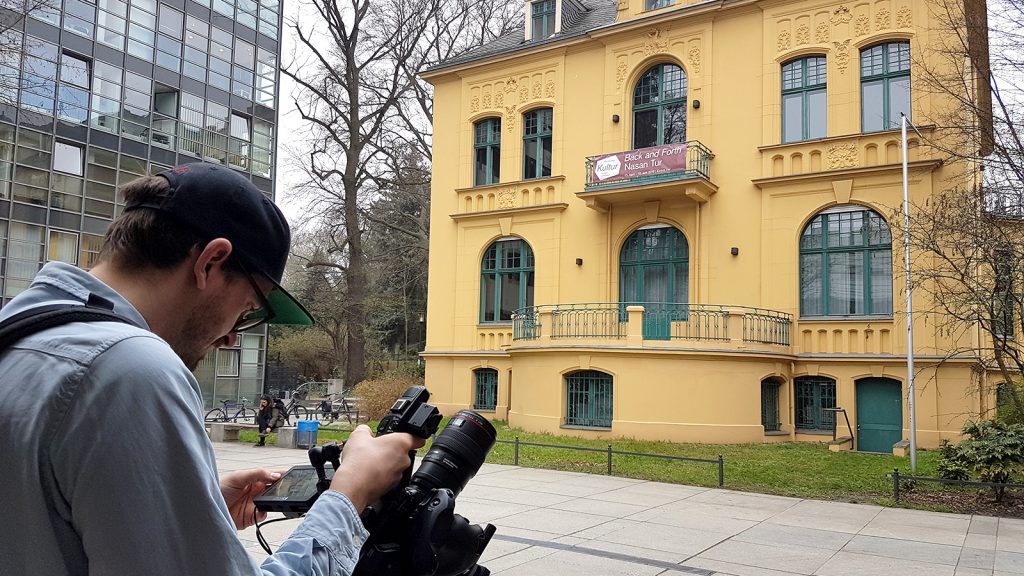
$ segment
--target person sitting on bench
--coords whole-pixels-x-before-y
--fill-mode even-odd
[[[256,416],[256,423],[259,428],[259,442],[254,446],[264,446],[266,437],[270,433],[275,431],[286,423],[285,412],[285,407],[283,403],[280,399],[274,399],[268,395],[263,395],[260,400],[259,410]]]

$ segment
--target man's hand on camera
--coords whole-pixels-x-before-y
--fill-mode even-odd
[[[400,480],[403,472],[410,464],[408,452],[422,447],[426,441],[406,433],[393,433],[374,438],[368,426],[360,425],[352,433],[345,444],[342,455],[341,467],[334,476],[331,483],[331,489],[345,494],[360,513],[369,504],[376,501]]]
[[[282,475],[280,471],[272,471],[264,469],[247,470],[230,472],[220,476],[220,488],[236,528],[242,530],[252,525],[256,521],[262,521],[266,516],[266,512],[257,512],[254,518],[255,505],[253,501],[254,497],[259,495],[272,483],[278,480]]]

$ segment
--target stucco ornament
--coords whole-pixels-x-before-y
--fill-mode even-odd
[[[881,7],[876,14],[876,30],[880,31],[888,29],[890,26],[890,13],[887,7]]]
[[[801,45],[810,44],[810,32],[809,28],[805,25],[801,24],[797,29],[796,34],[796,44]]]
[[[902,6],[897,12],[896,20],[897,20],[897,28],[912,28],[912,11],[909,6]]]
[[[856,36],[862,36],[866,35],[870,33],[870,22],[868,16],[865,14],[860,14],[856,19],[854,28]]]
[[[480,101],[478,96],[472,96],[470,103],[470,111],[474,113],[480,110]]]
[[[623,59],[618,62],[616,69],[616,76],[617,88],[620,90],[627,76],[628,68],[626,61]]]
[[[516,208],[517,204],[516,202],[517,196],[515,188],[510,187],[500,190],[497,197],[497,207],[500,209]]]
[[[554,98],[556,89],[556,85],[554,80],[547,80],[545,87],[545,96],[548,98]]]
[[[830,28],[827,22],[820,22],[816,28],[816,41],[823,44],[828,42],[830,38]]]
[[[836,169],[857,167],[857,145],[852,144],[835,144],[828,147],[827,154],[827,165],[828,169]]]
[[[482,105],[484,109],[490,108],[492,104],[491,100],[492,96],[490,91],[486,90],[483,94]]]
[[[660,29],[654,28],[647,32],[643,49],[644,53],[648,56],[666,51],[669,43],[665,37],[665,32]]]
[[[849,39],[842,42],[833,42],[835,49],[835,58],[836,64],[842,74],[845,74],[847,68],[850,62],[849,46],[850,42]]]
[[[847,6],[840,6],[835,9],[831,18],[832,23],[836,26],[850,22],[852,14]]]
[[[701,52],[700,47],[695,45],[691,47],[688,53],[689,62],[690,62],[692,70],[694,74],[699,74],[701,69]]]
[[[516,118],[518,113],[515,105],[505,106],[505,115],[504,122],[509,132],[513,132],[515,127]]]
[[[519,86],[519,103],[525,103],[529,98],[529,88],[528,81],[529,80],[525,79]]]
[[[784,51],[789,49],[791,44],[791,35],[788,30],[784,30],[779,33],[777,41],[778,51]]]
[[[515,92],[517,90],[518,84],[515,78],[510,77],[505,81],[504,88],[504,92],[507,93]]]

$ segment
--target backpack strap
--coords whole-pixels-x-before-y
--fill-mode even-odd
[[[84,322],[107,321],[135,324],[132,320],[113,312],[113,302],[91,293],[85,305],[75,304],[56,304],[37,307],[24,311],[0,322],[0,353],[24,338],[43,330],[73,322]]]

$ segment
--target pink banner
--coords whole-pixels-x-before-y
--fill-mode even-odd
[[[686,170],[686,155],[687,147],[685,143],[681,143],[637,149],[594,158],[591,175],[593,183],[606,183],[638,177],[684,171]]]

